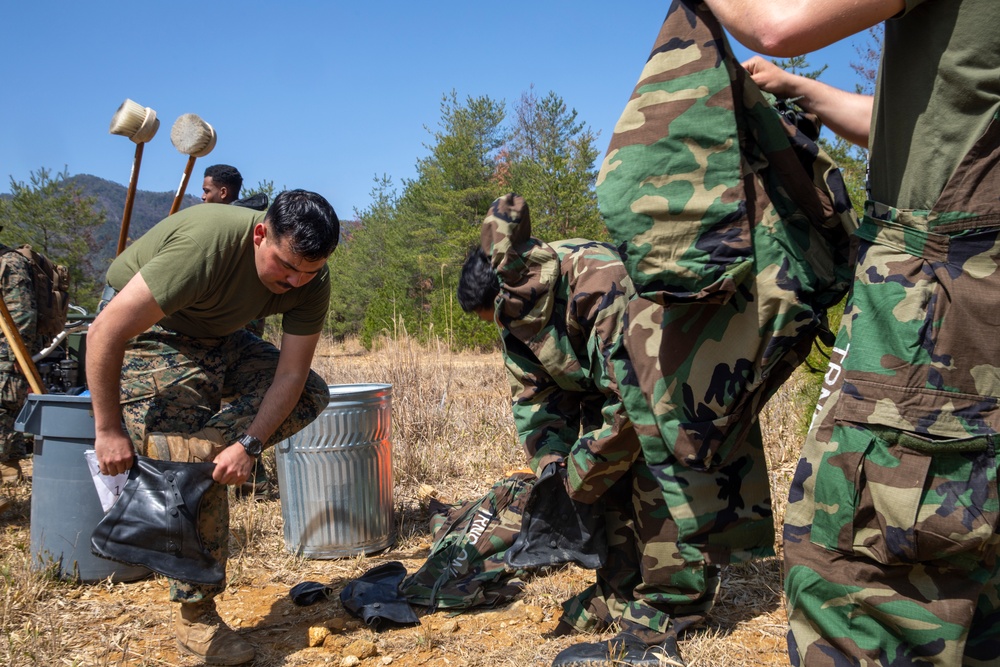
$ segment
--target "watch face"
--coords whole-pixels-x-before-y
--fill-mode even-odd
[[[261,441],[250,434],[242,436],[239,441],[243,446],[248,455],[253,456],[258,456],[262,453],[263,445]]]

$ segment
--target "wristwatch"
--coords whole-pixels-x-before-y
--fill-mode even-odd
[[[260,456],[263,450],[263,442],[251,434],[245,434],[237,440],[243,447],[248,455],[252,457],[256,457]]]

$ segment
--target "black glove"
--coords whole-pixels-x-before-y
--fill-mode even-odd
[[[407,573],[405,567],[399,561],[392,561],[371,569],[360,577],[348,583],[341,592],[340,599],[345,609],[353,615],[361,618],[370,626],[377,629],[387,621],[399,625],[417,625],[420,621],[399,589],[399,585]]]

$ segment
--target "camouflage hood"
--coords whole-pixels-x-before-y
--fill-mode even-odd
[[[498,275],[502,299],[498,314],[498,321],[520,340],[527,342],[534,338],[550,320],[554,303],[554,286],[559,276],[559,256],[552,247],[531,236],[529,208],[522,196],[511,193],[495,200],[482,224],[481,246]]]

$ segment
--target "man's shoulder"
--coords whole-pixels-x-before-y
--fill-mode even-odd
[[[205,224],[236,221],[234,222],[245,221],[262,220],[266,212],[242,206],[236,206],[225,204],[203,203],[188,207],[163,220],[159,225],[171,221],[182,223],[189,221],[197,221]]]
[[[31,245],[25,245],[14,247],[0,244],[0,260],[9,266],[19,266],[27,268],[31,266],[31,261],[30,257]]]
[[[243,238],[252,232],[254,225],[263,220],[265,213],[251,209],[222,204],[205,203],[189,207],[159,222],[147,234],[159,239],[158,243],[167,243],[184,238],[193,239],[201,245],[210,244],[217,240],[227,244],[227,240]]]

